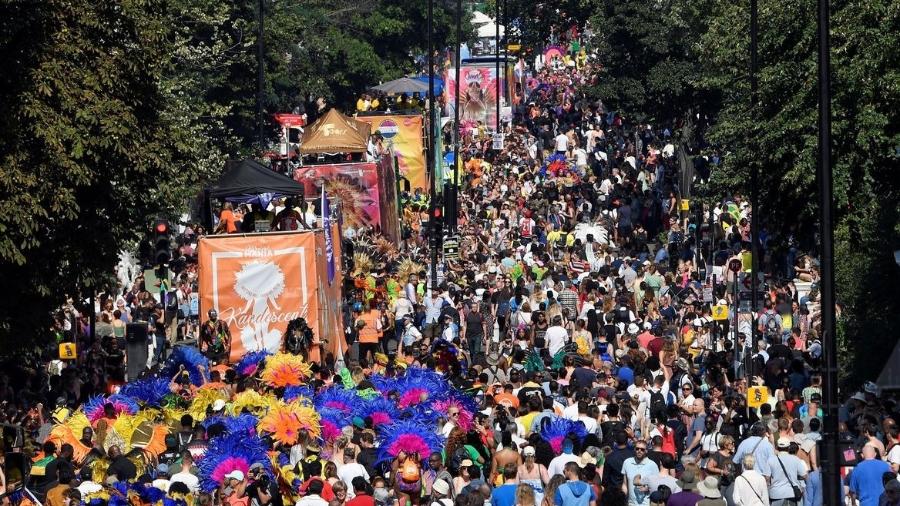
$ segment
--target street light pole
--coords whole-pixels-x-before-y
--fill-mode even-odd
[[[427,42],[428,50],[427,59],[429,84],[428,101],[427,142],[428,142],[426,159],[428,176],[430,181],[429,198],[429,216],[430,228],[432,236],[429,242],[431,246],[430,256],[431,264],[431,290],[437,290],[437,271],[439,235],[436,225],[436,175],[434,170],[435,148],[434,110],[435,106],[434,87],[434,53],[433,30],[433,0],[428,0],[427,15]]]
[[[495,97],[496,109],[496,128],[495,133],[500,133],[500,126],[501,122],[500,117],[500,103],[501,97],[500,74],[500,0],[495,0],[495,39],[496,59],[495,63],[496,89]]]
[[[461,134],[460,117],[459,109],[460,105],[460,93],[461,43],[462,31],[461,27],[462,9],[462,0],[457,0],[456,5],[456,31],[454,59],[454,81],[455,85],[454,96],[454,120],[453,125],[454,133],[453,137],[454,143],[454,155],[453,180],[449,197],[453,203],[452,207],[453,211],[447,217],[450,233],[455,234],[457,229],[458,207],[459,179],[459,167],[461,166],[460,155]]]
[[[759,230],[759,222],[762,216],[759,208],[758,187],[759,163],[755,160],[751,160],[751,206],[752,212],[751,223],[751,321],[753,330],[751,334],[755,334],[756,330],[755,320],[758,307],[758,290],[757,281],[760,263],[759,254],[760,239]],[[750,0],[750,70],[751,116],[755,126],[759,117],[758,90],[758,9],[757,0]],[[751,341],[755,342],[755,338],[751,335]]]
[[[819,161],[817,168],[817,176],[819,187],[819,230],[821,241],[821,273],[820,288],[822,321],[822,338],[825,366],[825,377],[823,392],[825,412],[823,441],[825,445],[823,470],[824,504],[841,504],[840,463],[837,443],[839,434],[838,425],[837,344],[834,290],[833,244],[833,201],[831,147],[831,104],[830,81],[829,0],[818,0],[818,50],[819,112],[818,139]]]
[[[257,53],[258,76],[257,77],[257,118],[258,140],[260,151],[265,148],[265,141],[263,111],[264,68],[264,4],[265,0],[258,0],[258,30]]]

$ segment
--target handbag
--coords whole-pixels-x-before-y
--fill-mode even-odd
[[[802,500],[803,494],[801,487],[793,482],[790,478],[787,473],[784,465],[780,458],[776,456],[776,458],[785,475],[786,479],[788,480],[791,485],[794,494],[793,499],[794,501],[798,501]]]

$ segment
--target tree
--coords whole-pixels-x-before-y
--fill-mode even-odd
[[[846,307],[841,325],[848,340],[840,363],[854,363],[854,368],[841,368],[849,382],[873,378],[890,352],[900,327],[895,316],[900,308],[900,274],[891,254],[899,245],[900,184],[895,173],[900,143],[900,91],[897,59],[873,48],[896,47],[900,40],[896,29],[899,13],[891,0],[868,1],[845,1],[832,4],[833,175],[835,194],[836,285],[838,301]],[[817,157],[816,3],[805,1],[774,2],[760,1],[759,38],[759,121],[755,121],[749,106],[749,87],[745,77],[748,66],[747,5],[717,0],[709,11],[709,30],[703,35],[701,56],[707,63],[706,85],[721,90],[724,104],[710,133],[710,140],[728,152],[723,165],[714,176],[713,183],[722,195],[746,189],[750,161],[757,161],[761,165],[760,200],[763,209],[756,210],[769,234],[771,248],[785,250],[788,236],[807,236],[809,248],[814,249],[817,205],[815,180]]]
[[[37,335],[49,320],[49,312],[68,296],[77,297],[104,285],[117,261],[118,252],[135,242],[146,230],[152,217],[175,211],[194,190],[210,161],[202,125],[189,102],[181,99],[168,77],[171,73],[169,53],[173,32],[164,1],[101,2],[48,0],[43,2],[12,2],[0,23],[0,60],[5,70],[0,80],[0,232],[0,278],[6,288],[0,296],[0,335],[18,338]]]

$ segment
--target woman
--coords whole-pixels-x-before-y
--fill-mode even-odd
[[[519,466],[517,474],[517,479],[520,484],[528,485],[533,491],[533,501],[536,503],[541,503],[544,496],[544,488],[550,480],[546,467],[541,464],[536,462],[535,456],[536,452],[534,447],[528,446],[523,450],[524,459],[524,463]]]
[[[232,206],[231,202],[226,202],[223,206],[219,219],[219,223],[214,232],[218,234],[225,233],[229,234],[237,232],[237,219]]]
[[[325,479],[328,483],[334,489],[336,483],[342,483],[339,478],[337,474],[337,466],[335,462],[331,460],[326,461],[323,469],[323,475]]]
[[[672,377],[673,373],[673,367],[674,363],[677,358],[677,354],[674,341],[670,339],[667,339],[664,344],[658,355],[659,362],[664,371],[665,377]]]
[[[535,490],[527,484],[520,483],[516,488],[515,501],[515,506],[536,506],[539,500],[536,496]]]
[[[334,495],[334,497],[328,506],[343,506],[347,502],[348,492],[348,488],[346,484],[342,481],[339,480],[332,484],[332,488]]]
[[[585,359],[589,359],[593,340],[591,333],[586,330],[587,321],[586,318],[581,318],[577,321],[575,330],[572,334],[572,340],[576,345],[579,356]]]
[[[453,478],[453,482],[452,484],[455,496],[459,497],[463,489],[471,482],[471,478],[469,474],[468,466],[460,466],[460,468],[457,476]],[[471,464],[471,461],[464,461],[465,464]]]
[[[562,475],[557,474],[552,477],[545,488],[543,497],[540,503],[543,506],[555,506],[555,495],[559,487],[566,482],[566,478]]]
[[[709,454],[704,470],[705,476],[714,476],[718,477],[721,490],[729,489],[728,494],[730,497],[730,489],[735,477],[735,466],[732,459],[736,448],[735,442],[733,437],[728,435],[722,435],[719,439],[718,446],[718,450]]]

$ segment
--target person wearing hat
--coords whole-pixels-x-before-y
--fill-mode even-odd
[[[152,486],[165,492],[168,490],[170,483],[169,473],[170,473],[168,465],[164,463],[160,463],[156,469],[156,478],[152,482]]]
[[[229,506],[249,506],[249,498],[246,494],[246,490],[247,484],[245,480],[245,476],[243,472],[239,470],[233,470],[225,475],[224,489],[226,496],[223,503]]]
[[[801,482],[805,481],[808,470],[806,465],[796,454],[799,449],[799,445],[791,439],[783,437],[777,441],[778,453],[770,458],[769,465],[771,476],[769,487],[769,496],[772,505],[781,506],[789,506],[798,505],[801,501],[795,497],[795,487],[801,489]]]
[[[697,484],[696,490],[698,494],[703,496],[703,499],[697,503],[697,506],[724,506],[727,504],[722,495],[719,489],[719,479],[714,476],[708,476]]]
[[[550,480],[549,474],[545,466],[536,461],[536,451],[534,446],[526,446],[522,453],[524,461],[518,468],[517,477],[518,482],[524,484],[531,486],[535,494],[535,504],[541,504],[544,492],[544,488]]]
[[[397,350],[397,355],[401,356],[404,354],[404,350],[411,349],[414,345],[422,340],[423,336],[419,329],[414,325],[412,313],[405,316],[399,323],[402,333],[400,334],[399,347]]]
[[[448,482],[443,479],[437,479],[432,485],[431,506],[452,506],[454,502],[450,498],[450,486]]]
[[[666,504],[673,506],[681,506],[694,505],[704,497],[696,492],[698,477],[695,473],[695,469],[685,469],[677,483],[681,490],[672,494]]]

